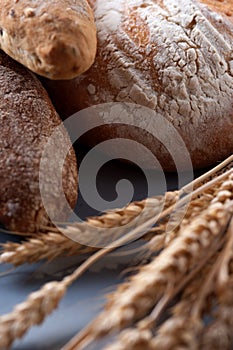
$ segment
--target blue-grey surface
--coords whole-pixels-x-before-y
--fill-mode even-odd
[[[103,296],[109,291],[120,281],[119,276],[122,266],[117,268],[117,259],[116,264],[109,269],[104,267],[104,264],[108,265],[109,261],[104,261],[100,266],[94,267],[98,270],[88,272],[69,288],[68,292],[62,301],[58,309],[44,322],[42,326],[34,327],[23,340],[15,342],[13,349],[17,350],[48,349],[60,349],[68,339],[84,326],[99,310],[103,303]],[[59,280],[65,275],[71,272],[81,261],[76,258],[65,258],[63,259],[57,259],[55,262],[48,264],[44,262],[40,264],[26,265],[0,278],[1,292],[0,305],[2,314],[10,312],[14,305],[23,301],[29,293],[36,290],[46,282],[53,280]],[[9,266],[6,265],[1,267],[1,271],[7,271]],[[5,240],[1,239],[2,243]]]

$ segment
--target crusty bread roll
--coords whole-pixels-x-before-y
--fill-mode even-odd
[[[61,122],[50,101],[46,92],[36,77],[29,71],[0,51],[0,177],[0,223],[10,230],[26,233],[35,231],[42,225],[48,225],[50,221],[42,203],[41,193],[39,185],[40,162],[49,137]],[[59,157],[59,152],[54,152],[46,165],[46,171],[41,174],[43,191],[46,191],[47,199],[46,208],[57,217],[64,221],[64,202],[60,201],[61,197],[56,184],[58,173],[54,170],[58,169]],[[72,147],[62,168],[63,174],[63,189],[67,200],[71,207],[75,206],[77,195],[77,171],[76,158]],[[71,147],[71,142],[64,127],[62,127],[59,142],[65,147]]]
[[[96,54],[96,30],[92,11],[87,0],[39,0],[35,1],[27,0],[0,0],[0,48],[13,58],[21,63],[36,73],[51,79],[70,79],[75,77],[87,70],[93,62]]]
[[[184,140],[195,168],[205,167],[219,161],[233,152],[233,9],[233,0],[218,1],[214,0],[163,0],[159,1],[145,0],[96,0],[94,8],[98,35],[98,49],[95,62],[89,71],[75,80],[55,83],[48,81],[44,81],[51,97],[61,115],[65,118],[80,109],[107,102],[130,102],[149,107],[168,121],[174,126]],[[132,128],[125,128],[112,125],[92,133],[91,137],[96,142],[108,138],[124,137],[136,140],[150,149],[159,160],[165,170],[174,170],[174,165],[166,149],[166,144],[162,145],[147,132]],[[157,128],[156,120],[150,120],[151,133]],[[141,127],[145,123],[142,116]]]

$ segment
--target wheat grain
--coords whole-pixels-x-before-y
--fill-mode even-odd
[[[35,236],[29,237],[27,241],[17,244],[12,242],[2,245],[2,253],[0,256],[0,262],[12,264],[16,266],[26,263],[33,263],[45,259],[50,261],[57,257],[64,256],[80,255],[94,252],[96,248],[92,247],[93,243],[84,245],[69,239],[60,232],[59,228],[45,227],[40,227],[46,232],[39,233]],[[109,211],[98,217],[94,217],[88,218],[86,222],[79,224],[67,225],[66,230],[61,230],[69,235],[73,232],[73,235],[80,237],[87,233],[91,226],[92,234],[88,233],[90,237],[95,237],[98,235],[93,233],[93,228],[103,228],[103,229],[123,226],[128,224],[139,215],[145,208],[146,203],[148,204],[148,200],[134,202],[123,208]],[[208,193],[203,193],[200,199],[193,200],[184,218],[183,223],[185,225],[202,210],[208,206],[214,195],[213,187],[206,192]],[[171,241],[177,235],[178,229],[167,234],[165,225],[167,221],[159,224],[164,233],[163,237],[155,237],[147,248],[153,252],[163,247]],[[225,167],[230,167],[232,158],[230,156],[227,160],[182,189],[179,194],[187,193],[195,186],[207,180],[209,176],[212,176]],[[178,197],[178,191],[166,193],[165,209],[174,204]],[[158,199],[161,206],[161,197],[150,198],[150,205],[158,206]],[[173,217],[173,224],[176,220],[176,226],[180,222],[180,218]],[[150,233],[144,238],[148,240],[152,237]],[[85,242],[90,243],[90,239],[88,237]]]
[[[86,246],[75,242],[62,234],[58,228],[53,228],[54,232],[38,233],[36,237],[27,238],[27,241],[19,244],[11,242],[2,245],[2,253],[0,256],[0,262],[12,264],[16,266],[26,263],[33,263],[45,259],[50,261],[61,256],[68,256],[86,254],[95,251],[96,247]],[[67,226],[66,230],[75,230],[75,234],[87,234],[88,230],[95,228],[104,228],[120,227],[129,223],[138,216],[145,208],[146,201],[131,203],[124,208],[110,211],[99,217],[88,218],[87,222]],[[202,194],[200,198],[194,199],[190,204],[187,212],[182,222],[183,225],[188,224],[192,218],[209,205],[215,194],[215,189],[210,187],[207,192]],[[177,235],[178,230],[166,235],[166,221],[159,224],[159,226],[164,232],[163,237],[155,237],[148,248],[152,251],[160,249]],[[178,191],[166,193],[166,208],[174,204],[178,196]],[[150,203],[149,210],[153,207],[161,205],[161,197],[150,198]],[[144,238],[148,240],[153,236],[149,234]],[[43,230],[51,230],[51,227],[43,227]],[[175,216],[172,221],[179,221]]]
[[[225,338],[223,334],[224,323],[221,317],[225,318],[223,310],[223,299],[219,310],[221,315],[220,320],[215,321],[211,327],[207,327],[207,332],[204,326],[203,316],[209,313],[215,303],[215,295],[216,289],[224,289],[224,294],[226,295],[225,289],[229,293],[229,288],[231,285],[229,282],[229,275],[225,272],[229,270],[229,263],[233,256],[233,218],[231,222],[225,234],[223,242],[225,246],[220,252],[218,251],[212,260],[206,266],[199,276],[187,287],[180,301],[175,307],[173,311],[173,316],[168,319],[160,328],[157,336],[152,339],[151,343],[152,349],[162,349],[167,350],[175,348],[192,349],[227,349],[226,344],[230,338],[231,330],[228,323],[228,328],[225,327]],[[227,305],[227,314],[230,315],[229,310],[229,305]],[[232,288],[230,288],[231,297],[233,295]],[[204,336],[200,342],[200,334]],[[219,332],[215,331],[219,328]],[[228,338],[226,336],[228,330]],[[233,326],[233,321],[231,325]],[[220,339],[215,339],[220,337]]]
[[[27,263],[34,263],[39,261],[43,259],[46,259],[50,261],[58,257],[63,256],[72,256],[78,254],[85,254],[93,251],[96,249],[89,247],[85,247],[77,243],[70,240],[65,236],[60,233],[50,232],[44,234],[40,234],[35,238],[30,238],[26,241],[19,244],[19,243],[8,242],[8,243],[2,245],[3,251],[0,257],[0,262],[3,263],[13,264],[14,266],[18,266]]]
[[[62,283],[56,282],[52,282],[46,284],[42,289],[36,292],[32,293],[26,301],[16,306],[11,313],[0,317],[0,349],[6,349],[10,347],[13,341],[17,338],[21,338],[31,326],[42,323],[45,317],[56,308],[60,300],[66,292],[66,285]]]
[[[156,337],[152,339],[150,346],[154,349],[162,349],[167,350],[181,347],[184,349],[230,349],[232,337],[231,333],[233,324],[232,310],[233,312],[233,303],[232,301],[233,293],[232,289],[233,285],[230,281],[229,270],[229,266],[233,258],[233,218],[225,234],[223,242],[225,246],[220,252],[218,251],[214,257],[194,280],[186,289],[182,296],[181,301],[174,307],[173,316],[168,319],[160,328]],[[216,321],[205,329],[204,324],[203,316],[211,312],[212,307],[216,308],[216,299],[214,295],[217,289],[220,299],[219,308],[215,316]],[[223,302],[227,297],[228,303]],[[199,340],[202,333],[202,341]]]
[[[12,264],[16,266],[26,263],[32,263],[43,259],[52,260],[57,257],[64,256],[70,256],[78,254],[86,254],[95,251],[95,247],[80,244],[69,239],[60,232],[59,228],[47,227],[40,227],[45,232],[30,236],[27,241],[17,244],[10,242],[2,246],[2,253],[0,257],[0,262]],[[82,224],[67,225],[67,230],[68,236],[75,229],[75,235],[80,237],[80,231],[82,231],[84,226],[90,230],[90,226],[97,228],[106,228],[119,227],[128,224],[144,210],[146,202],[145,201],[131,203],[124,208],[109,211],[98,217],[88,218],[86,222]],[[188,193],[192,190],[193,186],[197,186],[210,177],[216,175],[220,171],[226,170],[231,166],[232,156],[216,167],[181,189],[178,194]],[[201,199],[193,200],[182,224],[184,224],[197,215],[199,210],[203,210],[209,203],[213,197],[212,187],[207,194],[203,193]],[[153,241],[150,247],[152,251],[160,249],[171,240],[175,237],[177,232],[173,231],[170,235],[164,234],[164,237],[159,237],[159,245],[157,236]],[[166,199],[165,208],[171,206],[177,200],[178,192],[167,192]],[[159,197],[149,199],[151,204],[157,206]],[[166,231],[165,225],[160,223],[160,228]],[[152,237],[150,233],[144,238],[149,240]],[[175,218],[172,220],[180,222],[180,218]],[[87,242],[90,241],[88,237]]]
[[[105,347],[104,350],[124,350],[147,349],[151,350],[158,349],[168,350],[181,348],[188,350],[206,349],[206,343],[200,347],[199,340],[200,334],[204,327],[204,323],[202,317],[211,307],[207,299],[207,295],[215,288],[213,281],[223,257],[225,261],[229,261],[227,251],[233,254],[233,250],[226,248],[221,253],[217,252],[210,262],[207,255],[202,268],[193,280],[193,273],[188,275],[192,281],[184,290],[180,299],[173,308],[172,315],[161,325],[154,338],[155,329],[156,309],[160,305],[158,304],[151,314],[139,322],[136,328],[128,329],[121,332],[116,341],[112,342],[110,346]],[[226,349],[223,345],[223,341],[221,339],[219,349]],[[232,248],[232,242],[233,238],[231,237],[230,248]],[[211,344],[208,349],[216,348]],[[166,295],[161,300],[166,299]],[[208,333],[212,334],[212,330]],[[206,260],[209,263],[205,264]],[[215,323],[215,329],[217,328]],[[226,346],[226,341],[224,343]]]
[[[229,236],[228,243],[217,268],[215,272],[215,279],[212,283],[212,288],[214,291],[217,298],[217,308],[216,306],[214,312],[211,316],[213,320],[210,325],[203,329],[200,343],[200,347],[209,350],[211,349],[216,350],[225,349],[223,350],[232,349],[233,337],[232,333],[233,323],[233,271],[232,267],[233,259],[233,219],[229,228]],[[200,304],[203,303],[202,298],[196,306],[200,308]]]
[[[165,324],[161,327],[159,335],[155,338],[153,336],[153,330],[146,328],[141,329],[140,327],[128,329],[124,331],[123,330],[117,340],[110,345],[105,347],[104,350],[161,350],[159,349],[168,350],[172,349],[193,350],[198,350],[198,342],[196,338],[195,330],[201,326],[195,322],[189,316],[188,318],[187,311],[184,315],[180,314],[173,317],[164,323]],[[183,307],[180,311],[184,312]]]
[[[207,248],[211,243],[212,236],[217,238],[219,234],[224,228],[231,212],[230,202],[232,193],[232,178],[229,177],[229,189],[224,188],[225,181],[217,194],[216,203],[213,200],[210,206],[195,223],[192,224],[190,237],[185,237],[190,233],[187,229],[175,240],[181,243],[177,247],[175,241],[165,249],[159,257],[146,266],[127,284],[122,286],[119,291],[113,294],[108,306],[106,314],[112,308],[113,313],[104,320],[100,318],[100,323],[96,329],[98,332],[87,332],[87,339],[104,334],[115,328],[121,328],[135,319],[144,315],[155,303],[164,288],[168,285],[169,277],[174,271],[173,284],[173,288],[176,282],[177,275],[181,277],[188,272],[197,257],[197,250]],[[30,295],[26,301],[18,305],[10,314],[0,317],[0,347],[4,348],[10,346],[15,339],[23,336],[32,325],[41,323],[44,318],[54,310],[70,284],[75,280],[92,264],[100,258],[120,245],[124,244],[138,237],[137,235],[148,228],[161,217],[163,218],[170,214],[175,205],[173,203],[177,193],[172,195],[172,204],[160,215],[158,208],[156,209],[153,202],[151,210],[141,217],[135,224],[130,226],[130,231],[125,237],[121,237],[117,239],[114,246],[110,245],[103,250],[98,252],[91,257],[74,272],[69,276],[65,277],[61,282],[54,282],[47,284],[37,292]],[[188,254],[192,255],[190,265],[187,269],[185,265],[186,261],[186,252],[183,250],[189,246]],[[193,194],[185,196],[189,199],[201,193],[202,189],[198,189]],[[157,296],[153,294],[153,287],[159,285]],[[80,230],[79,224],[72,227],[74,233]],[[179,200],[180,206],[187,202],[187,198]],[[118,237],[120,232],[122,236],[122,226],[118,227]],[[85,226],[84,231],[88,236],[90,228],[89,224],[89,231]],[[108,324],[109,320],[112,321],[116,316],[115,323]],[[213,182],[205,187],[205,190],[212,186]],[[158,270],[157,261],[162,263]],[[120,304],[115,301],[119,296]],[[229,175],[224,174],[223,178]],[[150,200],[146,202],[150,205]],[[206,237],[208,232],[210,237]],[[230,204],[226,205],[228,201]],[[165,263],[167,257],[167,263]]]
[[[0,262],[12,264],[16,266],[26,263],[33,263],[43,259],[51,260],[64,255],[69,256],[80,254],[86,254],[97,250],[97,247],[87,246],[83,245],[70,239],[57,230],[54,232],[50,232],[39,234],[35,237],[30,238],[26,241],[19,244],[11,242],[2,245],[3,250],[0,256]],[[99,217],[89,218],[86,222],[73,224],[68,226],[61,231],[72,232],[75,237],[75,235],[84,237],[85,236],[95,237],[100,236],[103,238],[103,233],[109,228],[116,228],[115,232],[123,234],[122,233],[121,229],[124,225],[126,229],[132,228],[156,214],[157,210],[161,207],[165,198],[165,207],[172,205],[177,199],[177,192],[168,192],[165,197],[161,196],[138,202],[131,203],[123,209],[118,209],[114,211],[110,211]],[[85,240],[90,242],[89,237]],[[113,240],[115,237],[109,237]],[[143,216],[139,216],[143,213],[144,210]],[[110,235],[109,231],[106,233]]]
[[[137,210],[136,216],[130,217],[125,211],[121,210],[123,218],[121,222],[110,227],[109,225],[100,228],[93,224],[92,219],[89,219],[84,225],[84,230],[82,230],[82,224],[76,223],[62,230],[63,233],[73,240],[76,241],[84,242],[84,245],[101,248],[113,244],[128,232],[139,227],[142,229],[136,231],[138,232],[138,237],[132,234],[133,240],[134,240],[143,236],[158,220],[161,214],[166,216],[166,209],[172,210],[179,196],[178,191],[168,192],[163,196],[159,196],[152,198],[148,198],[143,201],[144,206]],[[135,208],[135,204],[131,203],[132,207]]]
[[[92,257],[72,274],[66,277],[60,282],[55,282],[47,284],[39,291],[30,295],[26,301],[18,305],[10,314],[0,317],[0,348],[9,347],[17,337],[22,337],[32,325],[42,322],[45,317],[50,314],[60,301],[69,285],[75,280],[94,262],[103,254],[105,254],[104,249],[103,252]],[[155,211],[160,211],[160,206],[158,206],[159,201],[157,197],[156,200],[146,201],[147,206],[151,208],[144,214],[142,222],[144,222],[147,216],[155,215]],[[167,194],[168,202],[176,197],[176,194]],[[127,238],[120,238],[118,243],[127,243]],[[134,231],[137,231],[137,229],[130,233],[128,237],[132,239],[134,236]],[[109,252],[117,247],[111,246],[107,248]],[[51,285],[53,288],[53,293],[47,293],[51,289]],[[117,229],[121,232],[121,227]],[[161,201],[165,201],[163,197]]]
[[[141,330],[137,328],[131,328],[121,332],[119,339],[110,345],[105,347],[104,350],[154,350],[152,347],[152,342],[153,334],[151,330],[149,329],[145,329]]]
[[[16,307],[11,313],[0,318],[0,347],[8,346],[18,337],[22,337],[32,325],[42,322],[45,317],[53,311],[53,306],[56,307],[69,285],[75,280],[89,267],[101,257],[113,250],[119,245],[120,246],[126,243],[134,238],[136,234],[149,225],[146,221],[138,227],[131,231],[129,233],[126,237],[121,238],[116,241],[117,246],[110,246],[91,257],[75,271],[71,275],[66,277],[60,282],[53,282],[53,292],[51,295],[44,292],[51,286],[51,283],[47,284],[40,290],[36,294],[36,298],[34,293],[24,302]],[[159,212],[155,218],[148,220],[149,223],[157,220],[160,215]],[[51,306],[50,307],[43,309],[43,305],[44,303]],[[44,311],[38,314],[38,310],[42,309]],[[153,205],[153,216],[155,209]],[[171,197],[168,195],[169,201]],[[60,292],[62,288],[63,293]],[[24,310],[26,311],[24,315]],[[143,221],[145,221],[145,217]]]
[[[172,315],[160,327],[155,336],[151,341],[151,345],[153,349],[160,349],[167,350],[175,348],[180,348],[188,350],[203,349],[200,346],[200,335],[204,328],[204,323],[203,316],[208,313],[212,306],[212,298],[208,298],[212,291],[209,287],[214,288],[213,284],[208,285],[214,276],[213,271],[218,264],[219,254],[221,258],[221,253],[217,252],[214,256],[199,273],[186,288],[182,294],[182,296],[173,309]],[[204,290],[202,301],[199,305],[200,298],[200,294]],[[208,292],[206,295],[206,286],[208,286]],[[198,312],[196,312],[197,308],[198,304]]]
[[[135,228],[126,235],[126,237],[122,237],[115,242],[117,246],[110,244],[109,246],[92,256],[86,261],[70,275],[66,277],[60,282],[54,282],[46,284],[37,292],[30,295],[27,300],[20,304],[9,314],[0,317],[0,348],[9,346],[18,337],[22,337],[28,330],[31,326],[39,323],[56,308],[60,300],[69,286],[88,268],[101,257],[115,249],[117,247],[130,242],[133,238],[137,239],[136,233],[142,229],[139,224],[139,228]],[[156,210],[154,205],[151,206],[150,216],[155,214]],[[168,193],[168,203],[174,197],[172,193],[172,197]],[[144,217],[142,226],[147,227],[144,222],[148,212]],[[157,218],[160,214],[160,205],[157,209],[158,213]],[[47,293],[51,289],[51,285],[53,288],[53,293]],[[153,201],[149,201],[149,206],[150,206]],[[161,201],[165,201],[163,197]],[[117,229],[121,231],[121,227]],[[157,198],[157,204],[159,202]]]
[[[233,199],[233,177],[231,173],[228,179],[224,181],[220,187],[216,196],[212,201],[208,209],[195,219],[189,227],[184,229],[182,233],[157,257],[150,263],[142,268],[137,275],[132,278],[129,282],[123,285],[112,295],[103,312],[89,326],[70,342],[63,350],[82,349],[83,345],[88,343],[113,331],[121,329],[129,325],[136,320],[146,315],[151,308],[159,301],[165,291],[169,288],[173,290],[186,274],[188,274],[200,259],[201,254],[205,255],[206,250],[210,249],[213,242],[221,236],[224,232],[232,214],[232,202],[230,208],[227,203]]]
[[[176,227],[171,231],[167,230],[167,218],[158,223],[157,228],[157,234],[154,238],[150,233],[143,238],[149,240],[149,244],[147,245],[147,249],[152,252],[156,252],[161,249],[166,247],[173,239],[177,237],[182,230],[192,222],[192,220],[202,213],[206,209],[208,208],[211,202],[216,196],[219,190],[219,187],[223,185],[224,181],[224,189],[228,189],[227,181],[224,178],[217,181],[215,185],[202,192],[198,197],[191,200],[187,208],[184,218],[180,220],[179,212],[174,214],[169,217],[169,219],[173,227]]]
[[[205,325],[197,318],[191,316],[192,310],[192,306],[198,297],[198,293],[203,284],[203,280],[207,274],[208,275],[212,268],[212,264],[216,259],[217,254],[212,259],[212,261],[205,265],[199,272],[189,285],[185,289],[172,311],[172,315],[160,326],[157,332],[155,328],[154,322],[148,322],[150,317],[147,317],[138,323],[136,328],[133,328],[122,331],[115,341],[105,348],[103,350],[132,350],[139,349],[137,350],[146,349],[152,350],[159,349],[167,350],[174,349],[198,349],[198,334]],[[206,304],[202,311],[204,313],[208,307]]]

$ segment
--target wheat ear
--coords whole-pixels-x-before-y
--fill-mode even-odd
[[[122,332],[115,343],[105,348],[105,350],[129,350],[140,349],[141,338],[144,340],[144,349],[159,349],[168,350],[178,348],[189,350],[208,349],[222,349],[226,350],[230,347],[231,332],[230,323],[226,321],[223,310],[224,308],[221,300],[220,308],[215,316],[221,315],[219,319],[206,329],[204,325],[203,316],[209,313],[213,304],[213,295],[216,289],[220,288],[222,290],[227,291],[229,298],[229,287],[233,286],[229,282],[229,275],[225,272],[229,270],[229,264],[233,256],[233,218],[223,239],[221,244],[226,246],[219,252],[219,250],[211,260],[200,270],[198,274],[185,289],[180,300],[173,309],[172,315],[160,327],[155,336],[152,334],[156,332],[153,328],[154,322],[148,322],[149,317],[140,322],[137,328],[129,331]],[[231,317],[233,327],[233,318],[231,312],[233,309],[229,310],[229,303],[227,306],[227,315]],[[133,339],[131,332],[138,335]],[[233,296],[232,289],[230,289],[231,296]],[[199,338],[202,333],[202,339]]]
[[[72,256],[78,254],[85,254],[94,251],[95,249],[91,247],[86,247],[79,244],[69,239],[65,236],[60,233],[50,232],[44,234],[40,234],[35,238],[30,238],[26,241],[21,243],[17,243],[9,242],[2,245],[3,252],[0,256],[0,262],[3,263],[13,264],[15,266],[19,266],[25,263],[34,263],[44,259],[51,261],[57,257],[64,256]]]
[[[44,232],[30,238],[25,242],[18,244],[12,242],[2,245],[2,253],[0,256],[0,262],[12,264],[16,266],[26,263],[33,263],[43,259],[52,260],[57,257],[64,256],[68,256],[85,254],[96,251],[95,247],[82,245],[70,239],[60,232],[58,228],[46,227],[41,227]],[[90,226],[103,229],[123,226],[130,223],[135,218],[140,215],[146,204],[148,205],[148,200],[133,202],[124,208],[109,211],[98,217],[94,217],[88,218],[86,222],[67,226],[67,232],[75,230],[77,235],[84,231],[86,236]],[[216,167],[184,187],[179,191],[169,192],[166,194],[165,209],[175,203],[179,195],[190,192],[195,185],[196,187],[209,178],[216,175],[216,173],[229,166],[233,160],[233,155]],[[184,223],[193,216],[198,213],[198,210],[203,210],[204,204],[208,205],[212,198],[213,193],[208,193],[204,198],[202,193],[202,200],[192,201],[187,214],[185,217]],[[176,235],[166,235],[164,232],[163,237],[155,237],[151,245],[152,251],[155,249],[160,249]],[[150,198],[150,206],[158,206],[158,199],[160,204],[161,197]],[[161,228],[165,225],[160,224]],[[149,239],[150,235],[145,238]]]
[[[0,317],[0,348],[6,348],[10,346],[15,339],[23,336],[31,326],[41,323],[45,318],[48,315],[55,309],[69,286],[93,264],[101,258],[101,257],[114,250],[118,247],[138,238],[137,234],[146,228],[151,226],[145,222],[145,216],[142,224],[135,228],[126,235],[113,242],[116,244],[111,244],[104,249],[101,250],[92,256],[86,261],[70,275],[66,277],[60,282],[51,282],[45,285],[38,291],[29,295],[28,299],[15,307],[11,313]],[[157,209],[157,215],[152,220],[156,222],[160,215],[160,205]],[[155,215],[156,209],[154,205],[151,214]],[[117,229],[121,232],[121,227]],[[151,219],[147,220],[150,224]],[[171,197],[168,195],[169,201]]]
[[[124,225],[128,230],[141,223],[156,214],[157,210],[164,204],[166,208],[175,203],[178,197],[178,192],[174,191],[175,192],[169,192],[164,196],[159,196],[138,202],[131,203],[124,208],[110,211],[99,217],[94,217],[90,218],[85,222],[72,224],[68,226],[60,232],[58,229],[54,229],[54,232],[49,232],[40,234],[36,237],[29,238],[28,240],[19,244],[11,242],[2,245],[3,252],[0,256],[0,262],[13,264],[15,267],[25,263],[33,263],[43,259],[51,260],[64,255],[69,256],[80,254],[86,254],[97,250],[96,246],[85,246],[68,238],[61,232],[68,232],[78,236],[87,237],[87,242],[91,240],[91,237],[102,237],[108,228],[115,228],[114,231],[118,233],[121,232],[121,229]],[[113,240],[114,240],[114,237],[109,237]]]
[[[229,206],[228,202],[233,199],[233,177],[231,173],[228,179],[224,181],[219,190],[216,197],[211,203],[208,209],[195,219],[190,226],[184,229],[182,233],[157,257],[149,264],[143,267],[135,277],[134,275],[129,282],[121,286],[111,297],[105,309],[91,324],[72,340],[63,350],[82,349],[87,344],[115,330],[121,329],[129,325],[135,321],[145,316],[148,312],[159,300],[169,288],[172,295],[177,285],[192,269],[198,262],[201,254],[205,255],[205,251],[210,248],[215,241],[223,234],[231,217],[233,204]]]
[[[39,291],[30,295],[26,301],[18,305],[10,314],[0,317],[0,347],[9,347],[15,339],[24,335],[30,327],[43,321],[46,316],[51,313],[60,301],[69,285],[75,280],[90,266],[100,258],[115,249],[116,247],[126,243],[134,238],[137,233],[146,228],[150,227],[151,223],[156,222],[161,214],[158,212],[157,216],[150,219],[131,231],[124,237],[117,240],[114,246],[112,244],[108,247],[98,252],[92,256],[72,274],[64,279],[60,282],[55,282],[47,284]],[[161,215],[166,216],[170,211],[170,208]],[[53,292],[47,293],[48,289],[50,290],[52,285]],[[155,209],[153,206],[153,216]],[[43,307],[44,305],[48,305],[48,307]]]
[[[232,338],[233,315],[233,304],[232,300],[233,296],[232,289],[230,289],[231,298],[229,298],[229,288],[233,285],[229,283],[230,277],[228,271],[230,271],[229,264],[232,263],[233,255],[233,218],[231,222],[224,238],[220,243],[219,247],[225,243],[225,248],[217,252],[211,260],[207,255],[204,262],[208,261],[200,271],[197,276],[193,279],[193,273],[187,277],[191,277],[192,281],[185,289],[180,300],[173,309],[172,315],[160,327],[155,336],[154,321],[154,310],[150,316],[140,321],[136,328],[133,328],[122,331],[115,341],[110,345],[105,347],[104,350],[138,350],[145,349],[150,350],[159,349],[168,350],[176,348],[181,348],[185,350],[212,349],[219,349],[230,350],[230,346]],[[218,319],[205,329],[202,317],[212,308],[211,301],[207,299],[218,288],[221,292],[221,301],[220,308],[214,316]],[[231,304],[224,305],[222,296],[227,294]],[[202,340],[199,339],[202,332]]]
[[[153,349],[161,349],[168,350],[173,348],[192,349],[194,350],[203,349],[207,348],[201,344],[201,334],[205,334],[205,323],[203,317],[209,314],[214,304],[215,279],[222,258],[225,254],[227,249],[225,248],[219,251],[214,256],[199,273],[185,290],[180,300],[173,309],[172,316],[162,324],[155,336],[151,341],[151,345]],[[229,227],[222,242],[222,246],[226,245],[226,238],[230,232]]]
[[[111,244],[102,250],[93,255],[72,274],[64,279],[60,282],[52,282],[47,284],[37,292],[31,294],[26,301],[18,305],[10,314],[0,317],[0,347],[4,348],[9,347],[16,338],[23,336],[32,325],[41,323],[46,316],[52,312],[57,305],[71,283],[75,280],[89,267],[100,258],[115,249],[116,247],[136,239],[138,234],[147,229],[160,218],[163,218],[170,214],[175,205],[171,205],[170,207],[162,212],[155,215],[155,208],[153,208],[153,217],[149,219],[144,219],[140,225],[132,230],[123,237],[116,240],[115,245]],[[187,199],[184,198],[179,201],[180,206],[185,203]],[[221,221],[221,215],[219,214],[220,208],[211,208],[217,211],[220,216],[217,218]],[[202,189],[194,191],[194,196],[198,196]],[[217,222],[217,226],[222,224],[222,222]],[[186,197],[190,197],[188,194]]]
[[[190,319],[190,305],[192,302],[193,297],[201,286],[203,278],[210,268],[209,266],[205,266],[200,275],[192,281],[182,294],[182,299],[173,309],[172,316],[162,324],[162,325],[157,332],[153,326],[153,323],[149,322],[147,317],[138,323],[137,327],[131,328],[121,331],[116,340],[104,348],[104,350],[138,350],[147,349],[151,350],[158,349],[169,350],[182,345],[182,349],[194,349],[193,344],[196,344],[196,340],[194,334],[193,322]],[[156,331],[156,336],[153,335]]]
[[[122,331],[114,342],[104,348],[104,350],[150,350],[159,349],[167,350],[179,348],[190,350],[197,349],[197,340],[195,336],[195,329],[200,328],[200,324],[195,320],[190,319],[190,305],[192,305],[193,299],[198,293],[199,288],[201,287],[204,276],[210,271],[210,266],[207,264],[198,276],[189,285],[182,294],[182,298],[173,309],[172,314],[160,327],[158,331],[156,331],[152,323],[148,322],[148,317],[139,322],[136,327],[127,329]]]
[[[214,279],[212,279],[212,289],[214,290],[217,300],[217,306],[211,316],[212,320],[211,324],[207,326],[203,329],[200,343],[200,347],[207,350],[211,349],[216,350],[225,349],[223,350],[232,349],[233,334],[232,336],[233,320],[233,219],[229,228],[229,236],[228,243],[215,272]],[[198,308],[203,301],[202,297],[198,304]]]

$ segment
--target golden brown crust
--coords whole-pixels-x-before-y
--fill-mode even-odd
[[[148,107],[160,114],[173,125],[182,137],[188,149],[195,168],[207,166],[219,161],[233,152],[233,140],[232,136],[233,122],[233,61],[232,52],[233,26],[231,20],[224,14],[231,9],[232,0],[226,0],[222,2],[206,0],[201,2],[197,0],[165,0],[161,1],[143,0],[114,0],[110,2],[106,0],[96,0],[95,12],[98,36],[98,48],[95,62],[89,71],[78,78],[71,81],[59,82],[55,85],[50,81],[44,82],[61,116],[66,117],[80,109],[97,104],[109,102],[131,102]],[[168,159],[168,154],[158,146],[158,142],[149,136],[142,130],[141,134],[131,129],[128,134],[117,128],[114,133],[114,137],[128,137],[146,144],[160,160],[165,169],[171,170],[175,168]],[[111,137],[112,131],[104,128],[106,138]],[[156,128],[156,123],[150,122],[151,128]],[[96,141],[98,141],[100,133],[95,133]],[[144,121],[142,117],[141,126]]]
[[[96,30],[92,11],[86,0],[59,0],[49,1],[39,0],[33,2],[29,0],[0,0],[0,48],[13,58],[21,63],[36,73],[51,79],[70,79],[75,77],[87,70],[93,62],[96,54]]]
[[[1,155],[0,160],[0,223],[5,225],[9,230],[24,232],[30,232],[34,231],[41,225],[47,225],[49,220],[42,204],[39,185],[39,173],[40,161],[44,147],[48,138],[61,121],[54,109],[45,91],[35,76],[2,52],[0,51],[0,151]],[[77,196],[77,168],[75,155],[73,150],[71,150],[66,160],[63,170],[63,184],[64,192],[70,205],[74,207]],[[49,187],[50,194],[49,205],[50,210],[57,214],[63,215],[63,209],[59,203],[59,194],[56,189],[54,183],[57,175],[56,173],[51,177],[47,177],[45,182]],[[63,127],[61,137],[63,144],[71,146],[67,133]],[[53,158],[48,161],[54,164],[58,161],[56,153]]]
[[[233,20],[233,0],[200,0],[200,2],[206,5],[211,9],[216,12],[220,13],[222,15],[226,15],[231,20]]]

